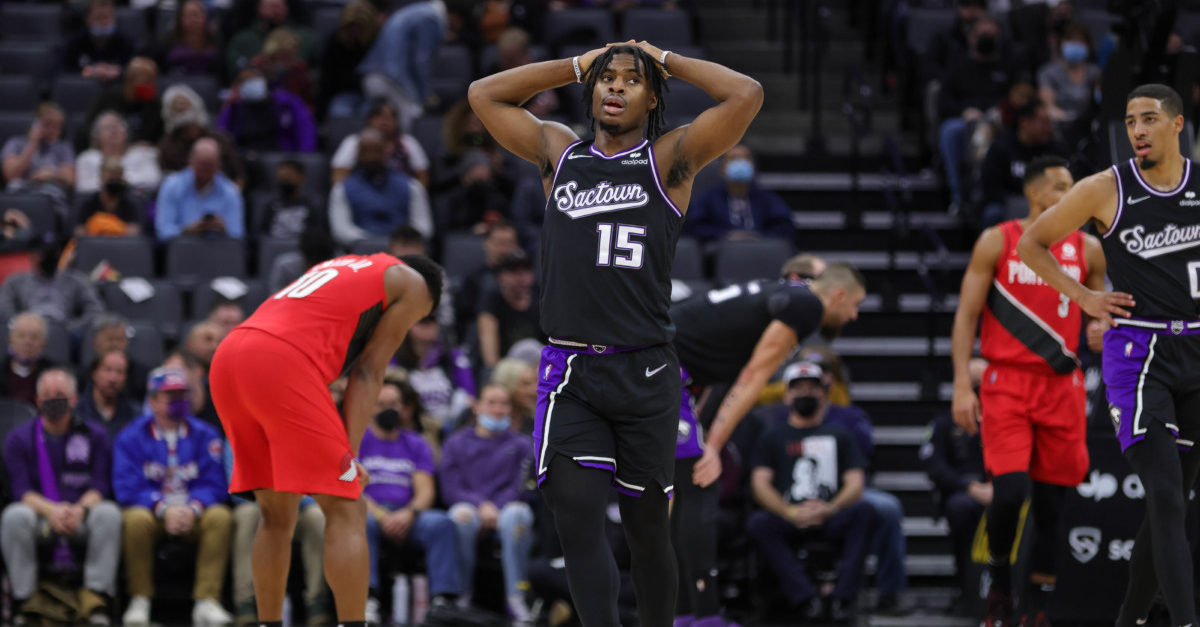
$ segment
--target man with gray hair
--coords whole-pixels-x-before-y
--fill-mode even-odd
[[[105,428],[90,421],[76,420],[77,386],[74,376],[63,368],[52,368],[42,373],[37,382],[38,417],[15,428],[4,442],[3,455],[14,500],[0,515],[0,544],[11,582],[14,604],[22,614],[35,610],[39,568],[38,547],[48,543],[53,546],[51,569],[60,572],[78,570],[82,558],[83,586],[79,591],[79,619],[93,624],[108,625],[107,602],[115,592],[115,579],[120,555],[121,513],[111,498],[111,443]]]
[[[122,392],[140,404],[146,393],[146,382],[149,372],[148,366],[135,360],[129,352],[131,340],[134,334],[134,330],[129,321],[122,315],[109,312],[96,316],[91,325],[91,356],[99,357],[111,352],[119,352],[127,356],[128,366],[126,376],[126,382],[122,388]],[[78,380],[84,382],[91,380],[91,360],[85,350],[81,366],[77,371]]]
[[[41,373],[54,365],[52,361],[44,356],[47,334],[47,323],[41,315],[33,312],[24,312],[11,319],[9,323],[8,353],[0,367],[0,396],[22,401],[32,405],[36,405],[36,383]]]
[[[164,243],[184,234],[218,234],[240,239],[244,236],[244,207],[240,190],[221,170],[221,152],[218,142],[212,138],[204,137],[195,141],[191,149],[188,168],[166,177],[158,193],[155,226],[159,241]]]

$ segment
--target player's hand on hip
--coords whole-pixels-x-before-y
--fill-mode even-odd
[[[369,473],[361,463],[356,460],[353,462],[357,472],[357,478],[360,484],[365,488],[370,482]]]
[[[965,387],[955,387],[952,403],[952,414],[955,424],[973,436],[978,430],[978,426],[981,420],[981,410],[978,397],[972,389]]]
[[[1102,353],[1104,333],[1110,328],[1108,324],[1098,319],[1089,319],[1086,329],[1087,345],[1092,352]]]
[[[692,479],[695,485],[703,488],[707,487],[716,481],[720,477],[722,470],[722,466],[719,452],[710,447],[704,451],[702,455],[694,466]]]
[[[1131,314],[1126,308],[1136,306],[1132,295],[1122,292],[1105,292],[1088,290],[1078,300],[1078,304],[1085,313],[1094,318],[1104,322],[1109,326],[1114,326],[1113,315],[1128,319]]]

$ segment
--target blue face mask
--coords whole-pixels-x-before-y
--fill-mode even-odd
[[[1088,49],[1086,45],[1080,42],[1072,41],[1064,41],[1061,45],[1060,51],[1063,58],[1066,62],[1074,64],[1081,63],[1087,59],[1088,53]]]
[[[108,37],[114,34],[116,30],[116,24],[114,23],[106,26],[93,25],[88,27],[90,34],[95,37]]]
[[[267,85],[265,79],[260,77],[247,79],[239,88],[238,93],[242,99],[253,102],[257,102],[266,99],[268,92]]]
[[[508,429],[511,424],[511,416],[497,417],[486,414],[480,414],[477,419],[480,425],[491,432],[500,432]]]
[[[181,420],[187,417],[190,410],[190,400],[186,399],[177,399],[168,401],[167,408],[167,413],[169,417],[175,420]]]
[[[742,159],[736,159],[729,162],[726,166],[725,174],[728,181],[734,183],[749,183],[754,179],[755,169],[753,163],[748,160]]]

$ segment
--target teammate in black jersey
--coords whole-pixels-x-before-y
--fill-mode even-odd
[[[865,296],[865,280],[857,270],[845,263],[820,264],[823,273],[813,281],[802,280],[814,259],[802,254],[785,263],[781,279],[755,281],[714,290],[674,306],[670,312],[678,330],[675,341],[686,385],[700,387],[732,383],[705,435],[698,422],[700,407],[693,407],[689,390],[684,390],[676,449],[677,500],[672,516],[672,536],[683,582],[676,627],[726,627],[727,623],[719,616],[716,580],[716,517],[719,492],[716,482],[721,473],[720,452],[738,424],[756,401],[766,383],[800,342],[821,328],[836,329],[857,318],[858,307]]]
[[[1104,335],[1103,372],[1113,425],[1126,458],[1138,474],[1146,490],[1146,516],[1136,538],[1130,565],[1130,577],[1118,627],[1131,627],[1145,620],[1157,590],[1161,589],[1174,626],[1194,625],[1197,617],[1193,603],[1193,573],[1184,524],[1186,498],[1200,471],[1200,448],[1193,446],[1200,433],[1200,265],[1200,180],[1189,177],[1194,164],[1180,154],[1178,135],[1184,127],[1182,98],[1168,85],[1148,84],[1134,89],[1127,99],[1126,129],[1137,157],[1082,180],[1028,229],[1017,245],[1022,260],[1052,286],[1077,303],[1087,314],[1111,325]],[[1048,248],[1089,220],[1098,226],[1114,292],[1108,293],[1088,289],[1061,269]]]
[[[620,509],[632,556],[632,568],[642,627],[666,627],[672,624],[678,578],[669,538],[668,498],[673,488],[674,454],[681,394],[677,360],[671,342],[674,330],[669,317],[670,266],[696,171],[736,145],[762,104],[762,88],[755,80],[721,66],[632,41],[590,51],[577,57],[522,66],[473,82],[468,95],[473,110],[500,144],[540,168],[548,201],[542,233],[542,328],[550,339],[539,368],[539,396],[535,419],[537,476],[561,537],[572,597],[584,627],[617,626],[617,568],[604,537],[606,494],[613,481],[621,492]],[[584,142],[563,124],[540,121],[520,106],[538,93],[573,82],[583,82],[595,137]],[[718,103],[688,124],[665,131],[665,80],[669,73],[704,90]]]

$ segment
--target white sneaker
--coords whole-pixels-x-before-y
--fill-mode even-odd
[[[130,600],[129,605],[121,620],[124,625],[148,625],[150,621],[151,603],[149,598],[145,596],[133,596]]]
[[[212,599],[202,599],[195,602],[192,617],[192,624],[200,626],[225,625],[233,623],[233,617],[216,601]]]
[[[381,624],[380,603],[375,597],[369,597],[367,600],[364,616],[365,623],[377,625]]]

